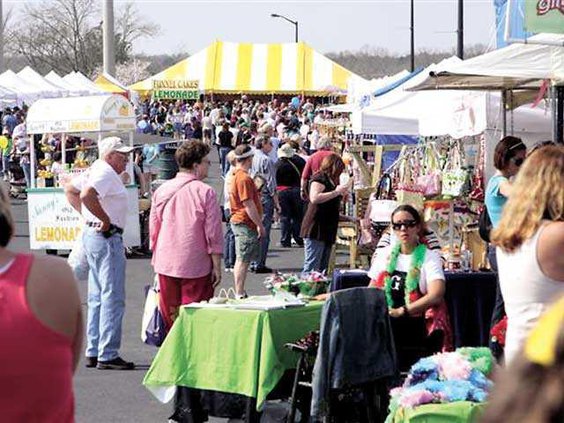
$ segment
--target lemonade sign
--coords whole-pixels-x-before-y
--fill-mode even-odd
[[[525,28],[527,32],[542,33],[564,33],[564,0],[526,0],[525,19]]]
[[[152,95],[154,99],[188,100],[199,100],[199,82],[196,80],[189,81],[183,80],[153,80],[153,88]]]

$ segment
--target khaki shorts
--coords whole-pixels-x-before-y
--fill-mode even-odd
[[[236,261],[237,260],[247,263],[257,260],[259,255],[259,249],[258,232],[252,229],[245,224],[239,223],[236,224],[232,223],[231,225],[235,238]]]

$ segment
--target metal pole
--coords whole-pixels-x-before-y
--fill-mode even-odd
[[[508,136],[507,135],[507,117],[506,113],[507,99],[507,91],[503,89],[502,94],[502,102],[501,106],[502,116],[502,137]]]
[[[411,0],[410,19],[410,69],[412,73],[415,69],[415,48],[414,25],[414,0]]]
[[[552,104],[553,138],[554,142],[560,144],[564,144],[564,87],[553,86],[551,90]]]
[[[0,31],[0,72],[4,72],[4,37],[5,29],[3,11],[3,0],[0,0],[0,26],[1,24]]]
[[[298,21],[296,21],[295,24],[295,42],[298,43],[299,41],[298,25]]]
[[[457,41],[457,55],[460,59],[464,59],[464,29],[463,6],[463,0],[458,0],[458,18]]]
[[[106,74],[113,76],[115,76],[115,46],[114,23],[114,15],[113,0],[104,0],[103,7],[103,69]]]

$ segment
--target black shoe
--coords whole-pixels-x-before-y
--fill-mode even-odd
[[[104,370],[131,370],[135,368],[135,364],[132,362],[128,362],[124,361],[120,356],[114,359],[109,361],[98,361],[97,365],[97,369]]]
[[[273,273],[273,270],[270,268],[266,266],[257,266],[254,271],[255,273],[260,274],[264,274]]]
[[[281,243],[278,245],[282,248],[291,248],[292,246],[291,244],[287,244]]]
[[[98,361],[97,357],[86,357],[86,362],[85,367],[89,368],[93,368],[97,366],[98,362]]]

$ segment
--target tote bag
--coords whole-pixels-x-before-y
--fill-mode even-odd
[[[153,286],[149,285],[145,286],[146,297],[141,328],[141,338],[144,343],[158,347],[162,345],[166,336],[166,329],[164,321],[158,305],[160,292],[158,285],[158,280],[156,274]]]

